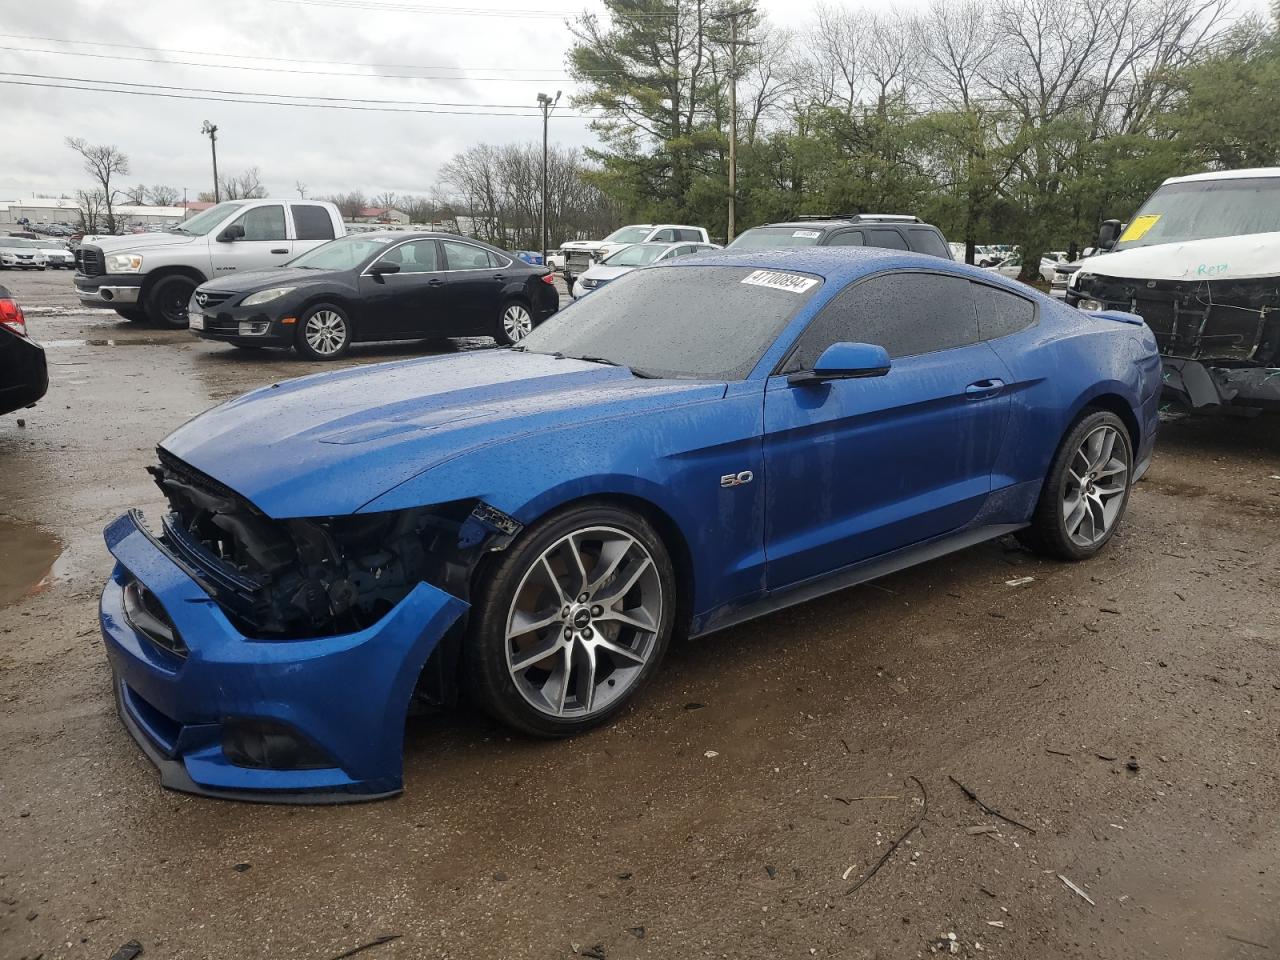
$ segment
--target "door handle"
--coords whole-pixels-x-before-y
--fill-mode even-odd
[[[434,278],[429,280],[427,285],[430,287],[441,287],[445,285],[445,281],[438,278]]]
[[[994,378],[973,382],[965,388],[965,394],[968,399],[977,400],[994,397],[1002,391],[1005,385],[1003,380]]]
[[[281,248],[279,249],[272,249],[270,254],[287,254],[289,249]]]
[[[500,273],[494,275],[493,279],[500,281],[505,280],[505,275]]]

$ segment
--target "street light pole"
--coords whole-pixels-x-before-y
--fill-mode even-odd
[[[537,101],[542,110],[543,118],[542,185],[541,196],[540,230],[543,265],[547,264],[548,242],[546,214],[547,210],[548,176],[547,170],[548,150],[548,121],[550,113],[560,99],[561,91],[557,91],[554,99],[543,93],[537,94]]]
[[[220,191],[218,174],[217,170],[216,147],[216,135],[218,127],[206,120],[201,129],[201,133],[209,136],[211,143],[214,189],[214,203],[220,202]]]

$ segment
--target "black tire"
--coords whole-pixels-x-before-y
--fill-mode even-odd
[[[576,735],[608,721],[627,705],[655,674],[670,642],[678,602],[675,573],[667,549],[653,527],[638,513],[604,504],[584,504],[552,514],[527,528],[506,552],[494,556],[493,565],[482,573],[474,594],[469,630],[463,650],[464,677],[473,699],[491,716],[517,731],[537,737],[560,738]],[[594,712],[572,716],[554,716],[534,706],[518,688],[508,661],[507,623],[518,593],[544,554],[575,531],[605,529],[625,534],[648,552],[660,588],[661,610],[656,631],[632,631],[633,644],[649,643],[646,661],[625,678],[626,687],[604,706]],[[569,613],[545,635],[553,642],[574,617]],[[613,666],[605,666],[600,691],[614,686]],[[609,578],[598,587],[602,593],[616,584]],[[603,635],[605,618],[593,622]],[[621,626],[613,639],[625,644]],[[607,653],[603,656],[613,665],[616,658]],[[594,595],[578,612],[595,600]]]
[[[516,344],[531,332],[535,324],[531,308],[525,301],[515,298],[509,298],[501,304],[495,321],[494,338],[499,345],[508,346]]]
[[[121,318],[127,321],[137,323],[142,323],[146,322],[148,318],[146,312],[141,309],[135,309],[118,307],[113,309]]]
[[[308,359],[325,361],[336,360],[346,354],[352,341],[353,330],[348,314],[343,308],[331,303],[319,303],[311,306],[298,318],[295,347],[300,355]],[[341,342],[330,348],[323,346],[314,346],[309,338],[312,332],[319,334],[319,331],[311,331],[312,320],[329,330],[340,331]],[[327,339],[317,341],[322,344],[331,341]],[[336,322],[337,326],[331,326]]]
[[[1028,548],[1043,555],[1067,561],[1079,561],[1093,556],[1107,544],[1122,522],[1131,490],[1134,465],[1132,439],[1124,422],[1109,410],[1088,408],[1079,417],[1063,439],[1053,459],[1029,527],[1018,532],[1017,537]],[[1123,491],[1112,495],[1120,499],[1114,517],[1097,538],[1086,544],[1079,543],[1069,530],[1065,504],[1074,489],[1077,493],[1082,489],[1072,475],[1073,466],[1080,466],[1077,458],[1085,441],[1104,427],[1114,431],[1114,444],[1122,449],[1111,454],[1110,463],[1120,457],[1125,465]],[[1092,489],[1097,479],[1095,470],[1084,474],[1087,483]],[[1086,497],[1080,496],[1078,500],[1094,515]],[[1091,530],[1097,531],[1096,523],[1090,518]]]
[[[146,315],[151,322],[158,326],[174,329],[186,328],[189,323],[187,311],[189,302],[197,286],[197,282],[187,276],[172,275],[161,278],[150,286],[144,298],[144,307]]]

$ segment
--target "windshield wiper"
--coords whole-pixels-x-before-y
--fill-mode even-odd
[[[646,379],[660,379],[661,375],[630,366],[608,358],[593,356],[569,356],[559,353],[553,355],[560,359],[574,359],[616,367],[621,367],[628,370],[636,377]]]

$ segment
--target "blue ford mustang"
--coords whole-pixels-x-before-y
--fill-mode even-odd
[[[515,347],[349,369],[265,387],[203,414],[162,441],[153,473],[170,507],[154,530],[132,511],[105,530],[116,564],[100,607],[121,718],[171,787],[223,797],[316,802],[368,799],[400,790],[404,720],[414,703],[447,704],[464,684],[487,711],[521,732],[568,736],[613,717],[656,671],[672,636],[699,635],[1010,532],[1052,557],[1086,559],[1113,535],[1155,443],[1161,366],[1152,334],[1134,315],[1079,312],[996,275],[934,258],[888,251],[814,248],[808,251],[728,252],[635,272],[556,316]]]

